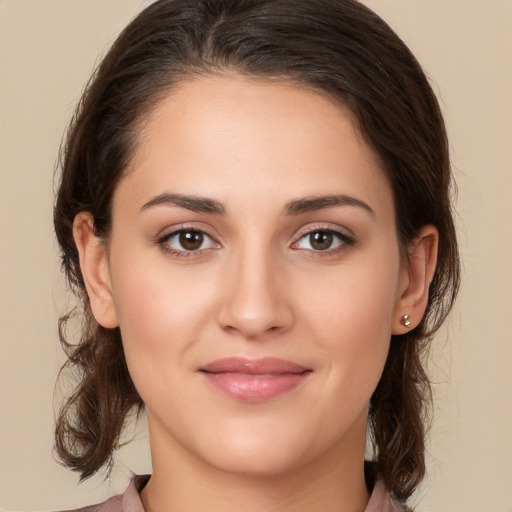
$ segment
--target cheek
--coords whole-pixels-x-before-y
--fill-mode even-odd
[[[118,258],[113,251],[111,258],[112,280],[115,307],[121,326],[129,326],[131,330],[138,330],[142,333],[147,333],[151,338],[167,325],[188,329],[201,322],[201,317],[208,303],[208,298],[211,294],[211,280],[206,278],[205,272],[185,265],[181,268],[169,265],[160,252],[134,249]],[[176,332],[173,328],[169,333]]]
[[[152,258],[147,256],[147,251],[138,253],[134,249],[124,258],[115,258],[116,254],[112,253],[112,284],[115,307],[122,335],[123,343],[132,376],[137,380],[134,374],[148,372],[155,373],[166,372],[162,361],[170,362],[176,361],[198,337],[198,333],[206,321],[211,302],[210,282],[189,269],[171,270],[162,257]]]
[[[300,288],[296,290],[296,295],[303,298],[304,305],[303,314],[319,321],[320,326],[337,330],[340,334],[349,333],[359,338],[366,332],[369,343],[375,337],[370,334],[391,333],[391,321],[397,298],[399,271],[398,249],[393,250],[393,246],[386,251],[375,251],[360,255],[356,254],[347,259],[345,263],[336,268],[319,269],[313,274],[306,274],[296,281]]]
[[[116,268],[117,272],[113,277],[114,297],[126,360],[130,375],[138,392],[148,408],[158,410],[159,404],[169,404],[168,389],[175,390],[174,399],[181,408],[180,397],[185,395],[182,389],[183,383],[182,372],[187,366],[186,356],[195,340],[203,318],[205,306],[201,295],[196,295],[190,290],[192,283],[178,279],[172,275],[164,273],[154,266],[143,265],[139,264],[131,269],[126,266],[120,265]]]
[[[379,258],[373,256],[349,259],[334,272],[317,273],[310,281],[303,279],[296,295],[304,297],[301,315],[307,323],[307,327],[328,358],[331,369],[330,374],[343,393],[348,396],[350,387],[355,399],[360,399],[364,395],[370,396],[379,381],[386,360],[391,336],[393,313],[396,301],[399,273],[399,264],[398,251],[392,248],[378,252]],[[360,393],[354,390],[352,384],[356,386]]]

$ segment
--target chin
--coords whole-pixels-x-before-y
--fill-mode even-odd
[[[233,474],[242,474],[255,477],[261,477],[282,475],[297,470],[326,451],[325,447],[316,442],[317,436],[312,435],[309,428],[297,429],[297,422],[293,425],[287,425],[282,422],[265,420],[260,419],[251,421],[242,421],[243,425],[236,421],[229,425],[217,430],[217,434],[206,443],[202,440],[198,455],[211,465],[222,471]],[[218,435],[219,430],[223,435]]]
[[[301,463],[300,457],[297,451],[290,453],[286,450],[266,449],[268,450],[241,450],[236,452],[230,447],[229,453],[223,452],[223,457],[211,457],[210,464],[219,470],[227,473],[252,477],[265,477],[282,475],[291,472],[299,467]]]

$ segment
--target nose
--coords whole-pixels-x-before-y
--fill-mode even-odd
[[[218,320],[221,327],[225,330],[237,333],[247,339],[260,339],[270,332],[282,332],[290,328],[294,320],[293,309],[287,290],[285,273],[272,255],[260,250],[257,254],[241,254],[232,258],[226,272],[227,276],[223,284],[222,302],[218,311]]]

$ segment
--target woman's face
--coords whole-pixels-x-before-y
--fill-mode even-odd
[[[407,286],[407,271],[401,267],[391,189],[371,150],[357,133],[350,113],[321,96],[286,83],[272,84],[234,76],[203,78],[183,83],[163,100],[144,126],[133,161],[114,194],[112,231],[108,247],[108,288],[111,295],[110,324],[119,324],[131,376],[147,408],[154,464],[165,454],[200,461],[223,470],[256,474],[274,474],[330,457],[363,457],[368,403],[382,373],[394,324],[399,316],[400,297]]]

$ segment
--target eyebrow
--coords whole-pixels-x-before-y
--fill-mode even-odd
[[[283,209],[284,215],[297,215],[310,212],[317,211],[327,208],[346,206],[360,207],[375,217],[375,211],[365,202],[355,197],[342,194],[337,195],[315,196],[302,198],[288,202]],[[157,206],[177,206],[191,211],[211,214],[224,215],[227,209],[218,201],[208,198],[197,196],[191,196],[174,193],[164,193],[154,197],[141,207],[141,211]]]
[[[343,206],[350,206],[362,208],[373,216],[375,216],[374,210],[365,202],[357,198],[347,195],[342,194],[340,195],[314,196],[291,201],[284,206],[284,213],[287,215],[297,215],[309,212],[318,211],[327,208]]]
[[[141,211],[160,205],[169,206],[177,206],[191,211],[205,213],[222,215],[226,213],[225,207],[217,201],[207,198],[196,196],[189,196],[181,194],[171,193],[164,193],[154,197],[141,207]]]

